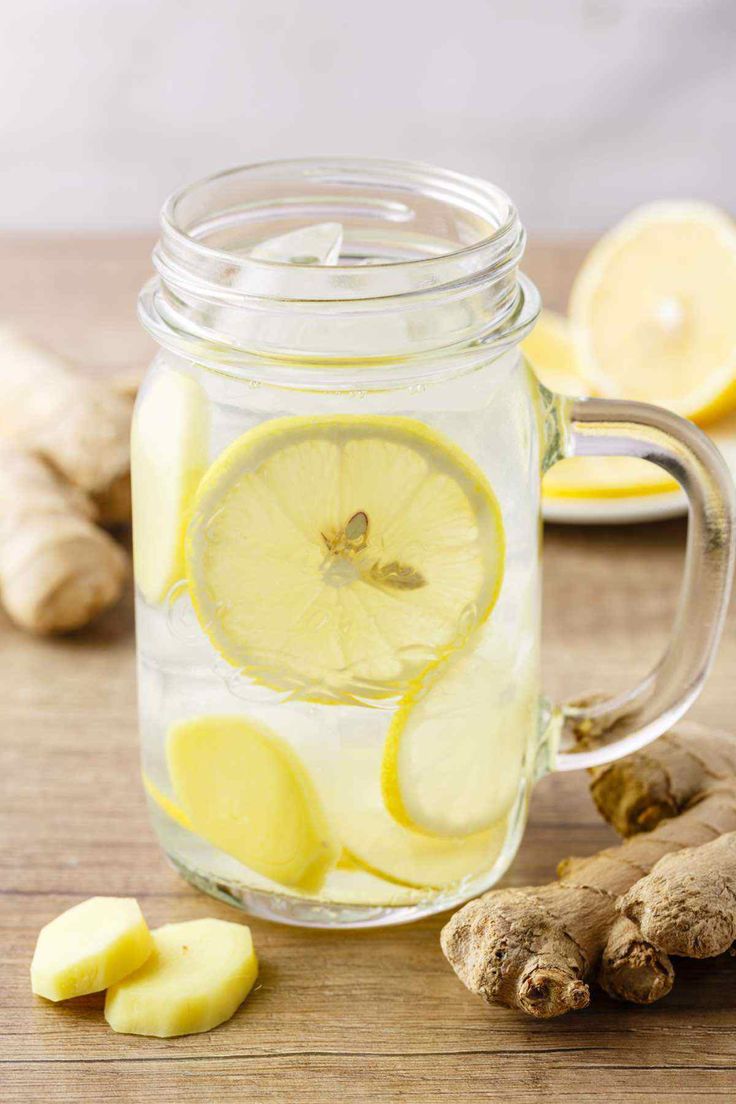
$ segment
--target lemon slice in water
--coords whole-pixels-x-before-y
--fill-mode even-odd
[[[507,826],[505,820],[487,830],[460,838],[435,838],[409,829],[398,822],[385,807],[382,791],[382,748],[372,733],[367,737],[358,734],[345,744],[331,774],[323,777],[324,790],[336,832],[345,848],[361,864],[380,877],[395,880],[407,885],[428,890],[445,888],[489,870],[499,855],[507,834]]]
[[[201,387],[194,379],[177,371],[161,369],[150,381],[139,398],[131,435],[131,463],[134,555],[136,580],[142,594],[149,603],[156,604],[162,601],[173,584],[184,576],[184,538],[192,497],[207,464],[209,421],[206,399]]]
[[[433,660],[459,646],[492,609],[502,581],[504,553],[503,527],[498,502],[480,467],[441,434],[410,418],[348,415],[270,420],[241,437],[216,460],[199,487],[186,543],[190,593],[200,623],[217,650],[245,675],[275,689],[315,701],[350,702],[402,694]]]
[[[441,837],[463,837],[489,829],[509,812],[519,792],[526,746],[535,723],[536,702],[531,679],[528,686],[515,682],[510,666],[469,653],[433,669],[419,687],[407,696],[395,714],[385,744],[382,767],[382,792],[387,809],[399,823],[414,830]]]

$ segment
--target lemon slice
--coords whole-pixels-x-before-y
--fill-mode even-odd
[[[669,201],[638,208],[598,242],[583,263],[571,293],[570,311],[580,373],[600,395],[654,402],[702,422],[712,420],[736,406],[736,231],[733,221],[717,208],[701,202]]]
[[[489,870],[498,857],[506,836],[506,822],[485,831],[462,838],[433,838],[408,829],[395,820],[385,807],[382,792],[382,747],[374,739],[357,736],[345,746],[335,764],[332,780],[325,779],[325,787],[336,832],[348,852],[363,866],[380,877],[425,890],[442,889]]]
[[[167,761],[175,795],[193,831],[240,862],[278,883],[315,890],[340,854],[322,810],[320,800],[305,769],[294,751],[264,725],[240,716],[201,716],[177,723],[170,730],[167,741]]]
[[[181,827],[190,831],[194,828],[189,818],[182,808],[177,804],[153,782],[149,775],[144,772],[142,778],[144,788],[147,794],[167,816]]]
[[[257,260],[274,261],[283,263],[332,265],[336,264],[339,257],[343,239],[343,229],[340,223],[326,222],[306,227],[263,241],[249,251],[249,256]]]
[[[677,491],[680,486],[656,465],[637,458],[617,457],[573,457],[559,462],[545,474],[542,493],[549,498],[607,498],[648,495]],[[545,310],[522,347],[528,361],[540,382],[553,392],[570,396],[584,396],[590,393],[589,385],[579,376],[570,325],[564,316]]]
[[[200,385],[190,377],[179,372],[163,369],[156,374],[139,399],[131,436],[131,465],[133,508],[133,538],[136,581],[145,600],[156,605],[163,600],[173,584],[185,575],[184,538],[192,496],[207,465],[209,424],[206,400]]]
[[[382,766],[382,790],[387,809],[399,823],[414,830],[442,837],[462,837],[486,830],[508,813],[519,792],[526,743],[534,722],[532,697],[513,684],[508,668],[471,653],[433,669],[419,687],[405,698],[395,715],[386,740]]]
[[[501,584],[504,553],[503,525],[497,500],[482,471],[464,453],[436,431],[410,418],[348,415],[275,419],[243,435],[218,458],[202,481],[194,505],[187,543],[188,577],[193,604],[202,627],[220,653],[246,676],[275,689],[315,701],[365,701],[402,693],[434,659],[459,646],[492,609]]]

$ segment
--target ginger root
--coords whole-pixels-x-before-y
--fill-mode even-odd
[[[704,958],[725,952],[736,940],[736,738],[686,723],[634,756],[592,771],[591,792],[600,812],[627,841],[589,858],[564,860],[558,869],[558,881],[545,886],[494,890],[464,906],[444,927],[441,937],[442,949],[464,985],[484,998],[544,1019],[587,1006],[590,998],[589,982],[594,979],[613,997],[646,1005],[669,993],[675,977],[670,954]]]
[[[38,634],[68,631],[80,627],[119,598],[128,570],[128,557],[108,534],[94,524],[96,510],[90,498],[33,454],[2,444],[0,448],[0,596],[8,614],[19,625]]]
[[[92,379],[77,372],[60,357],[40,348],[4,325],[0,330],[0,438],[19,448],[39,455],[72,484],[93,498],[98,508],[100,521],[108,525],[130,521],[130,493],[129,489],[131,394],[108,380]]]

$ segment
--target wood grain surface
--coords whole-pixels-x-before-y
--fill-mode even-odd
[[[651,1009],[622,1006],[598,994],[588,1011],[545,1023],[499,1008],[488,1009],[459,984],[438,949],[440,917],[398,929],[349,934],[303,931],[252,921],[262,965],[259,986],[233,1020],[213,1033],[167,1041],[114,1035],[105,1025],[98,996],[55,1007],[30,995],[28,969],[38,928],[63,909],[91,894],[135,895],[151,924],[210,915],[234,918],[235,913],[185,885],[163,860],[149,828],[137,766],[131,596],[90,631],[59,641],[36,641],[0,622],[0,1102],[94,1102],[344,1104],[506,1102],[681,1102],[736,1099],[736,959],[679,963],[675,992]],[[669,631],[680,575],[685,524],[670,522],[626,528],[546,528],[545,663],[550,694],[622,687],[653,663]],[[135,294],[149,271],[149,238],[0,238],[0,318],[16,320],[29,334],[70,356],[91,373],[135,366],[150,357],[151,347],[135,320]],[[562,855],[587,854],[610,842],[613,834],[596,818],[582,775],[557,775],[539,784],[522,849],[506,881],[517,885],[551,878]],[[692,717],[724,727],[734,723],[735,620],[731,614],[718,662]],[[526,267],[550,304],[562,307],[581,250],[573,245],[542,244],[530,250]]]

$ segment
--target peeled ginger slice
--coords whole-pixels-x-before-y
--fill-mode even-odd
[[[207,1031],[229,1019],[248,995],[257,977],[258,965],[250,930],[247,926],[211,918],[166,925],[152,932],[154,950],[147,962],[136,972],[108,990],[105,1006],[105,1019],[116,1032],[165,1038]]]
[[[58,1001],[102,990],[117,982],[143,965],[153,950],[153,940],[137,902],[131,898],[93,897],[63,912],[43,928],[39,934],[31,967],[31,979],[33,992],[49,1000]]]

